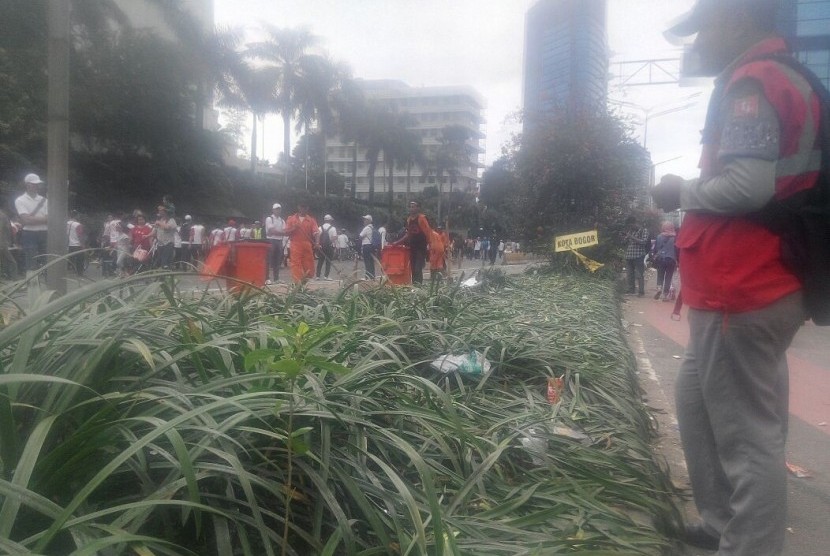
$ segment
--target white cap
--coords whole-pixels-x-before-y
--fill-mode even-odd
[[[278,203],[274,203],[272,206],[272,210],[275,209],[281,209],[281,205]]]
[[[363,219],[366,220],[371,223],[372,221],[372,216],[370,215],[365,215],[364,214]]]
[[[190,220],[192,219],[191,215],[185,215],[185,220]]]
[[[37,174],[31,173],[30,173],[25,176],[24,181],[27,184],[40,184],[44,183]]]
[[[333,220],[333,217],[331,215],[327,214],[324,217],[324,221],[329,221]]]

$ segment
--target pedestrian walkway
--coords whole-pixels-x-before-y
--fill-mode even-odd
[[[827,526],[827,517],[830,513],[830,374],[830,327],[817,327],[808,322],[797,335],[788,354],[790,373],[790,429],[787,452],[788,462],[795,466],[789,478],[788,491],[788,533],[783,556],[824,556],[830,553],[830,530]],[[659,428],[659,436],[655,443],[655,453],[666,460],[673,482],[685,496],[682,504],[688,520],[696,520],[697,516],[691,498],[675,413],[674,384],[689,334],[686,319],[688,309],[684,307],[680,321],[671,320],[671,314],[674,304],[656,301],[647,295],[645,297],[625,296],[623,303],[623,317],[631,348],[636,357],[645,403],[652,409]],[[709,555],[714,553],[688,548],[684,555]],[[799,468],[811,477],[797,477],[795,473]]]

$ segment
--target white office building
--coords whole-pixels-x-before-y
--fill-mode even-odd
[[[463,126],[471,133],[467,144],[469,153],[468,159],[459,165],[457,178],[450,185],[450,177],[444,172],[441,190],[446,193],[451,187],[453,191],[476,191],[479,185],[481,170],[483,166],[485,131],[482,111],[484,104],[482,97],[471,87],[412,87],[400,81],[390,80],[363,80],[359,83],[367,98],[378,102],[394,112],[409,114],[412,124],[409,128],[419,136],[427,160],[433,159],[441,143],[443,130],[448,126]],[[346,187],[350,192],[352,185],[355,144],[342,142],[338,136],[327,140],[327,169],[341,174],[346,182]],[[427,163],[426,168],[415,166],[411,168],[411,193],[418,193],[427,187],[437,187],[435,173]],[[358,145],[357,150],[356,193],[357,197],[366,197],[369,190],[368,164],[365,149]],[[375,195],[388,194],[388,178],[384,181],[384,161],[382,152],[379,157],[375,177]],[[406,193],[407,171],[396,167],[393,171],[393,191],[398,198]]]

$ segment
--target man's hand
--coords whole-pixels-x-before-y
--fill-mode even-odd
[[[680,198],[681,190],[684,184],[684,180],[679,176],[671,174],[667,174],[662,177],[660,183],[652,189],[652,197],[656,206],[662,210],[668,212],[680,208]]]

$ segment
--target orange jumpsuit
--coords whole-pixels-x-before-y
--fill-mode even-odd
[[[429,253],[430,269],[432,273],[443,271],[445,263],[445,244],[441,234],[433,230],[431,234],[429,245]]]
[[[290,240],[291,255],[290,260],[290,267],[293,281],[297,283],[311,279],[314,275],[315,270],[314,249],[318,232],[318,225],[315,219],[309,215],[302,218],[297,214],[293,214],[286,221],[285,232]]]

